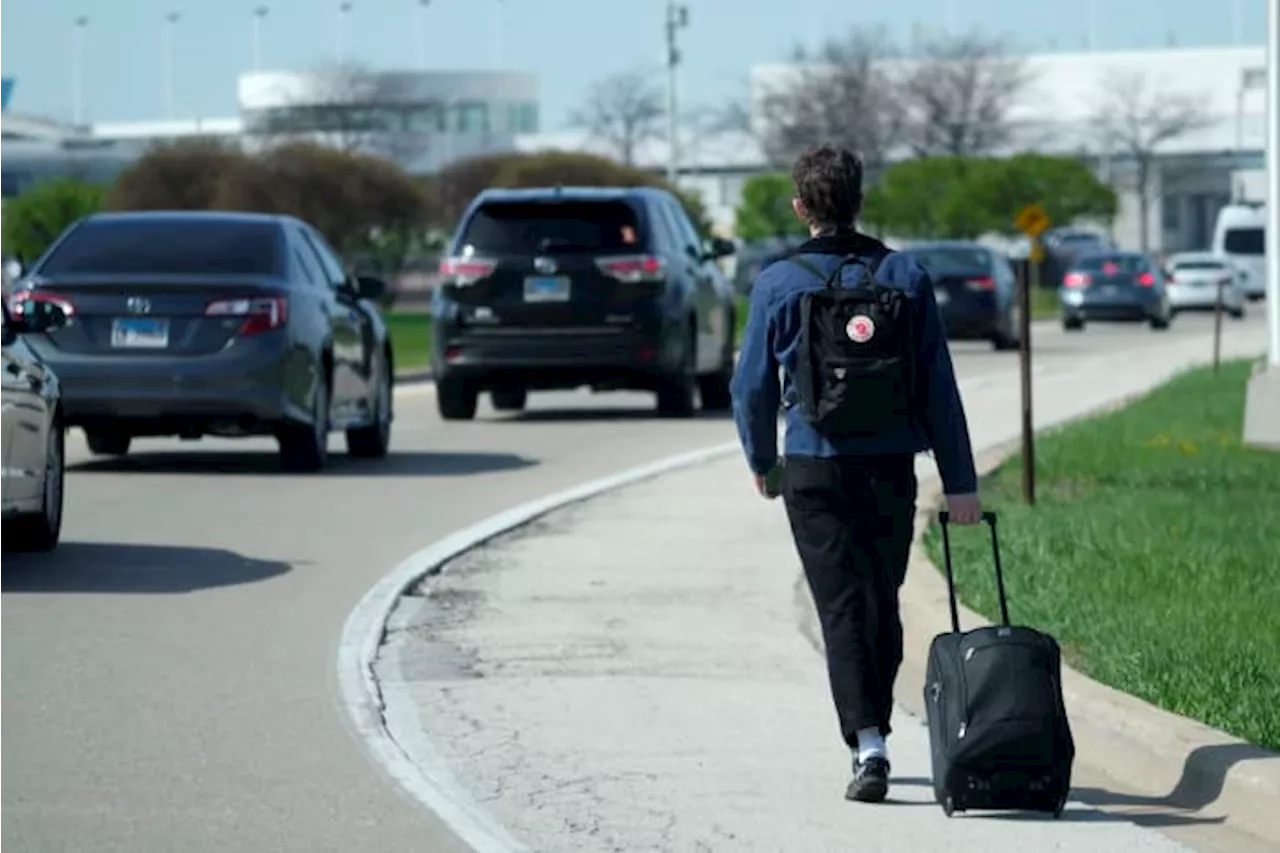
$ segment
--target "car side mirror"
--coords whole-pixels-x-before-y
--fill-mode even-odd
[[[21,277],[23,272],[23,265],[17,258],[12,258],[4,263],[4,274],[10,281],[14,281]]]
[[[737,246],[730,240],[719,237],[712,237],[707,242],[706,258],[711,260],[718,259],[730,256],[736,253]]]
[[[356,277],[354,281],[356,292],[359,298],[371,301],[376,301],[382,298],[388,290],[388,286],[384,280],[375,276],[362,275]]]
[[[60,305],[51,302],[26,299],[19,301],[20,309],[12,320],[17,334],[37,334],[57,330],[67,324],[68,316]]]

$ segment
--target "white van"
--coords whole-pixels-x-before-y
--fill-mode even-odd
[[[1249,299],[1256,300],[1263,298],[1266,291],[1265,245],[1265,209],[1261,206],[1235,204],[1224,207],[1218,215],[1213,238],[1213,253],[1227,258],[1234,262],[1244,275],[1243,290]]]

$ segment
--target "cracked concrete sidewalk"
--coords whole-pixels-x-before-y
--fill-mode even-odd
[[[376,667],[392,732],[414,758],[444,768],[490,813],[533,851],[816,851],[1001,850],[1162,853],[1189,850],[1158,833],[1073,801],[1060,822],[1038,815],[944,815],[932,798],[927,738],[922,722],[899,708],[890,744],[895,777],[888,805],[868,806],[842,800],[849,764],[831,707],[823,662],[804,633],[808,604],[780,502],[763,502],[751,492],[744,464],[736,457],[654,479],[565,509],[468,553],[400,601]],[[1155,383],[1193,358],[1172,348],[1159,348],[1122,362],[1105,352],[1074,369],[1037,379],[1038,425],[1070,416]],[[987,379],[964,389],[976,445],[986,448],[1016,435],[1017,383]],[[932,459],[919,458],[921,478],[935,476]],[[903,680],[897,690],[917,692],[922,685]]]

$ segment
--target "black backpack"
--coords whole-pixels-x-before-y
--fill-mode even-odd
[[[908,428],[913,421],[915,397],[915,341],[910,297],[902,290],[876,284],[875,276],[883,257],[873,261],[852,255],[842,258],[830,274],[825,274],[816,265],[800,256],[788,260],[825,282],[822,289],[804,293],[800,298],[801,322],[794,379],[801,416],[818,432],[833,436],[867,436]],[[841,272],[850,262],[862,265],[862,280],[853,288],[841,287]]]

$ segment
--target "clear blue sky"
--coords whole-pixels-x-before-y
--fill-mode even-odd
[[[226,117],[236,115],[235,75],[251,68],[252,8],[265,4],[270,10],[262,31],[265,69],[305,69],[336,57],[337,0],[10,0],[3,14],[3,74],[17,79],[11,109],[69,119],[72,110],[71,21],[80,14],[92,18],[85,37],[85,116],[92,121],[144,120],[164,117],[162,19],[171,10],[183,14],[175,35],[175,97],[178,117]],[[881,24],[904,39],[915,22],[1004,33],[1030,49],[1081,48],[1089,31],[1089,3],[1096,5],[1099,46],[1104,49],[1164,45],[1171,36],[1180,45],[1232,44],[1235,37],[1232,8],[1241,7],[1245,43],[1263,44],[1266,0],[886,0],[686,0],[692,20],[681,36],[686,60],[682,87],[689,105],[740,99],[752,64],[785,59],[794,45],[859,24]],[[458,70],[494,68],[498,58],[497,7],[502,4],[503,66],[539,74],[544,130],[557,130],[590,81],[611,72],[648,68],[661,81],[663,0],[429,0],[429,68]],[[352,0],[345,33],[346,57],[379,68],[414,68],[418,62],[418,0]]]

